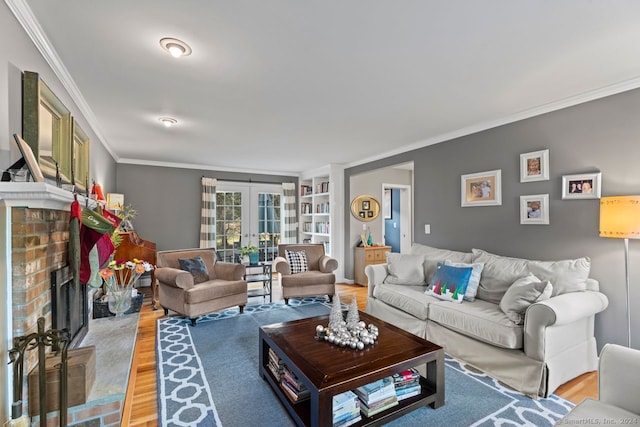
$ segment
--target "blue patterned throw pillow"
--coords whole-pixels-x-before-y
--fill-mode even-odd
[[[306,252],[303,250],[297,252],[293,251],[285,250],[285,254],[288,262],[290,264],[291,274],[295,274],[298,273],[308,271],[308,265],[307,261]]]
[[[180,268],[191,273],[194,279],[194,284],[198,284],[209,280],[209,275],[208,270],[204,261],[199,255],[197,257],[189,259],[179,259]]]
[[[462,303],[473,269],[472,267],[457,267],[446,265],[442,263],[438,263],[430,286],[425,293],[433,296],[439,299]]]

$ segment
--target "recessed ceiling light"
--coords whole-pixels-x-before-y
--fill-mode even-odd
[[[177,124],[177,120],[173,118],[169,117],[160,117],[158,120],[166,127],[170,127],[176,124]]]
[[[160,45],[169,53],[174,57],[177,58],[190,55],[192,51],[191,47],[183,41],[173,38],[164,38],[160,40]]]

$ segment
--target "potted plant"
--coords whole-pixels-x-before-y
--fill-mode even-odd
[[[240,248],[241,262],[244,264],[257,264],[259,259],[259,250],[255,245],[249,244]]]

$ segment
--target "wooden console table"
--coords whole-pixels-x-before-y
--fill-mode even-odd
[[[368,265],[386,263],[386,254],[392,250],[391,246],[372,246],[368,247],[354,247],[354,281],[356,284],[365,286],[368,285],[368,280],[365,273],[365,267]]]

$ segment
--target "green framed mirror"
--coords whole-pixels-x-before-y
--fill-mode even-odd
[[[89,138],[82,128],[77,123],[74,118],[72,121],[73,127],[72,162],[73,167],[72,170],[73,182],[76,189],[82,192],[86,191],[89,180],[89,157],[90,142]]]
[[[57,168],[62,183],[68,184],[72,183],[72,120],[70,112],[51,90],[39,77],[38,73],[27,71],[23,72],[23,103],[22,138],[30,146],[44,176],[55,180]]]
[[[368,222],[373,220],[377,218],[380,212],[380,205],[377,199],[372,196],[368,195],[361,195],[354,198],[351,203],[351,212],[353,216],[359,220],[364,222]]]

